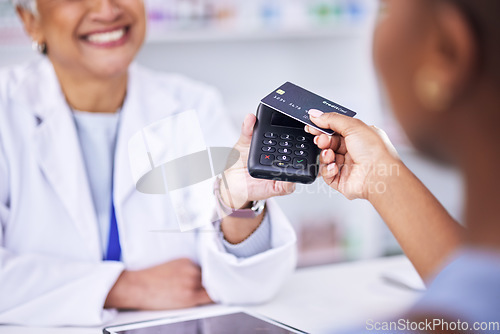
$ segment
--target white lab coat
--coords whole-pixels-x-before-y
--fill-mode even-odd
[[[0,323],[51,326],[71,325],[82,326],[99,325],[109,320],[117,311],[102,309],[107,294],[123,269],[138,270],[186,256],[201,265],[204,286],[214,301],[231,304],[260,303],[272,298],[288,275],[293,271],[296,262],[295,235],[286,218],[272,200],[268,203],[272,234],[272,249],[249,258],[239,259],[225,251],[216,233],[159,233],[154,231],[178,228],[165,195],[147,195],[136,192],[130,169],[127,147],[129,138],[145,126],[174,113],[192,109],[197,110],[208,146],[233,146],[235,138],[222,112],[219,98],[213,89],[180,76],[159,74],[132,64],[129,73],[129,85],[118,132],[114,176],[114,199],[122,248],[123,263],[101,261],[102,256],[97,222],[74,122],[50,62],[44,58],[28,65],[0,71]]]

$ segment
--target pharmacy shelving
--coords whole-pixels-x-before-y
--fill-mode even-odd
[[[357,36],[363,32],[374,8],[374,0],[200,0],[146,0],[148,23],[147,43],[234,41],[300,39],[345,37]],[[30,43],[9,0],[0,0],[0,46],[15,46]]]

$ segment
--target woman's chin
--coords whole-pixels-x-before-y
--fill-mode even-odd
[[[118,77],[123,75],[127,73],[129,67],[133,59],[128,60],[121,60],[107,61],[105,62],[101,61],[92,63],[91,66],[87,66],[88,71],[92,74],[92,76],[104,79],[109,79]]]
[[[139,50],[141,45],[140,43],[132,43],[131,40],[123,45],[103,48],[104,47],[99,47],[87,46],[82,53],[78,57],[81,61],[83,66],[95,76],[102,77],[113,77],[127,72],[128,68],[133,61]]]

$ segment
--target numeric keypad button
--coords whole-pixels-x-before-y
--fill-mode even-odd
[[[269,153],[273,153],[277,150],[273,147],[269,146],[266,146],[262,148],[262,151]]]
[[[281,154],[291,154],[292,152],[292,150],[288,148],[282,148],[278,149],[278,152]]]
[[[303,136],[298,136],[297,139],[297,141],[301,142],[305,142],[306,140],[307,139]]]
[[[277,160],[286,162],[290,162],[291,161],[291,157],[286,155],[278,155],[277,158]]]
[[[271,139],[267,139],[263,141],[263,144],[267,146],[275,146],[277,143],[277,141]]]
[[[294,140],[294,137],[288,134],[283,134],[282,136],[281,134],[281,139],[289,141]]]
[[[287,141],[281,141],[279,145],[282,147],[284,147],[289,148],[293,146],[291,142]]]
[[[308,155],[306,151],[300,150],[296,151],[295,150],[295,155],[299,157],[306,157]]]

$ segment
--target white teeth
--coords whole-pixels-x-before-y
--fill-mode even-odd
[[[123,28],[116,30],[103,33],[98,33],[92,34],[87,36],[87,40],[94,43],[108,43],[116,41],[120,39],[124,36],[125,32],[125,28]]]

